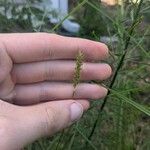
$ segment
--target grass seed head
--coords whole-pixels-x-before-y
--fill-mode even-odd
[[[73,84],[74,90],[73,95],[74,97],[75,91],[76,86],[80,83],[81,71],[84,59],[84,56],[82,52],[80,51],[79,51],[76,57],[76,63],[74,76],[73,80]]]

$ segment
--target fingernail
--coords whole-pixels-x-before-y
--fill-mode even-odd
[[[83,108],[81,104],[76,102],[74,103],[70,106],[71,114],[71,122],[73,122],[77,121],[82,117],[83,113]]]

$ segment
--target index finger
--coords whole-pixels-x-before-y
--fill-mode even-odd
[[[108,49],[106,45],[102,43],[89,40],[86,39],[76,38],[65,37],[54,34],[42,33],[26,33],[24,34],[1,34],[0,36],[0,40],[4,45],[9,55],[15,63],[22,63],[39,61],[50,60],[57,60],[74,59],[80,50],[84,55],[86,60],[93,61],[101,60],[106,58],[108,54]]]

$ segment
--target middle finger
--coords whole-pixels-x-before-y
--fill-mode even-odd
[[[73,61],[47,61],[43,62],[39,62],[22,64],[18,64],[14,65],[14,67],[12,71],[12,77],[15,83],[21,84],[32,83],[40,82],[45,81],[68,81],[72,80],[75,72],[75,62]],[[111,76],[111,68],[108,64],[92,63],[87,62],[89,63],[85,63],[82,65],[81,74],[81,80],[87,81],[90,80],[104,80]]]

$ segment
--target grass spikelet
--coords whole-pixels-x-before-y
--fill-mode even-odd
[[[80,83],[81,71],[84,59],[84,56],[82,52],[80,51],[79,51],[76,57],[76,63],[74,76],[73,81],[73,88],[74,86],[73,97],[74,97],[76,86]]]

